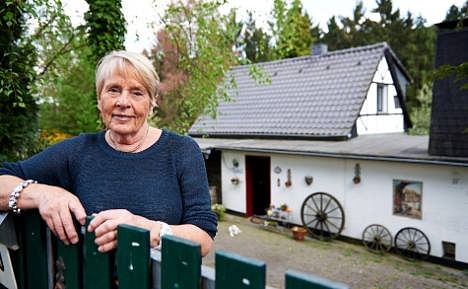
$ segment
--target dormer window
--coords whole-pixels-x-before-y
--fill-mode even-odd
[[[388,86],[382,83],[378,83],[377,86],[377,113],[386,113],[388,110],[387,87]]]

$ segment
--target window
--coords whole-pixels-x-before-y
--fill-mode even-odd
[[[454,260],[455,260],[455,252],[456,244],[451,242],[446,241],[442,241],[443,251],[443,258]]]
[[[377,85],[377,113],[386,113],[387,111],[387,87],[385,84],[379,83]]]
[[[397,95],[394,95],[395,110],[396,109],[401,108],[401,103],[400,105],[399,99]]]

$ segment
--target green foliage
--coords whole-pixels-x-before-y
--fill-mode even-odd
[[[468,16],[468,1],[465,1],[464,5],[460,8],[459,9],[456,5],[452,5],[449,9],[446,14],[445,20],[443,21],[451,21],[460,20]]]
[[[23,158],[32,153],[35,149],[35,140],[37,128],[37,106],[30,91],[31,85],[35,77],[34,66],[36,59],[33,46],[23,40],[25,28],[25,16],[31,7],[24,1],[2,1],[0,4],[0,161],[11,160],[15,160]]]
[[[456,76],[455,77],[455,82],[459,83],[460,85],[460,89],[464,90],[468,89],[468,62],[465,62],[458,65],[442,65],[436,69],[435,73],[434,71],[434,76],[436,79],[440,79],[448,77],[452,75]]]
[[[49,131],[58,131],[72,135],[76,135],[82,132],[96,131],[101,127],[98,113],[96,107],[96,98],[94,86],[94,72],[95,66],[89,59],[90,52],[86,53],[89,47],[82,47],[80,51],[77,51],[78,55],[73,55],[74,59],[65,66],[57,67],[57,71],[61,71],[61,76],[54,79],[50,75],[49,79],[54,81],[48,82],[42,87],[45,98],[41,104],[40,119],[40,123],[41,129]],[[83,38],[82,42],[86,42]]]
[[[418,108],[413,110],[410,116],[412,121],[413,127],[409,130],[409,134],[416,135],[426,135],[429,133],[431,112],[432,100],[432,81],[426,81],[421,89],[417,93],[416,97],[420,105]]]
[[[309,15],[303,11],[302,3],[301,0],[293,0],[291,7],[287,9],[285,0],[275,0],[273,11],[272,13],[276,22],[271,24],[273,35],[276,42],[274,52],[275,50],[275,59],[280,59],[296,57],[310,54],[310,49],[314,40],[312,37],[312,25]]]
[[[40,127],[42,131],[57,131],[72,135],[85,131],[95,131],[99,128],[94,89],[94,64],[89,60],[92,53],[87,43],[86,33],[83,27],[74,28],[68,16],[64,14],[60,1],[48,2],[36,7],[36,13],[39,24],[37,29],[32,36],[32,40],[38,52],[38,75],[33,88],[40,107]]]
[[[92,59],[96,62],[106,54],[111,51],[124,49],[124,44],[126,29],[126,24],[125,19],[121,10],[121,0],[87,0],[90,9],[85,14],[86,25],[88,30],[89,35],[88,38],[89,44],[93,52]]]
[[[249,60],[251,64],[252,63],[264,62],[273,59],[273,51],[270,45],[271,36],[264,32],[262,28],[257,28],[255,20],[253,17],[252,12],[249,12],[249,17],[245,24],[245,28],[244,33],[242,39],[242,45],[245,52],[245,58]]]
[[[217,11],[224,2],[214,1],[192,1],[185,5],[180,2],[170,5],[167,9],[163,18],[164,30],[158,33],[159,43],[150,53],[161,76],[161,89],[159,105],[154,121],[158,126],[168,128],[183,133],[187,131],[198,116],[203,113],[208,113],[214,116],[219,100],[229,98],[226,91],[231,82],[224,82],[228,70],[232,65],[237,63],[237,58],[232,49],[239,32],[238,26],[233,24],[232,15],[223,16]]]

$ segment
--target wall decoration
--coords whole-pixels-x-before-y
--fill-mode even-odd
[[[422,182],[416,181],[401,180],[395,179],[397,180],[393,180],[393,214],[396,215],[419,219],[422,219]]]
[[[361,175],[360,177],[361,171],[360,164],[358,163],[356,163],[354,169],[354,175],[353,180],[354,184],[359,184],[361,181]]]
[[[308,175],[303,179],[305,179],[305,183],[308,185],[311,185],[313,181],[313,177],[309,175]]]
[[[288,169],[287,172],[287,181],[285,182],[285,186],[288,187],[290,187],[292,185],[291,176],[291,169]]]
[[[280,174],[282,170],[279,166],[276,166],[274,169],[274,171],[276,174]]]

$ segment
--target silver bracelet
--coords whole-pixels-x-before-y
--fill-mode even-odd
[[[33,183],[37,183],[37,181],[29,179],[24,181],[23,181],[13,189],[9,196],[9,200],[8,205],[9,209],[14,213],[18,214],[22,211],[21,210],[17,205],[17,201],[19,197],[21,192],[28,186]]]

